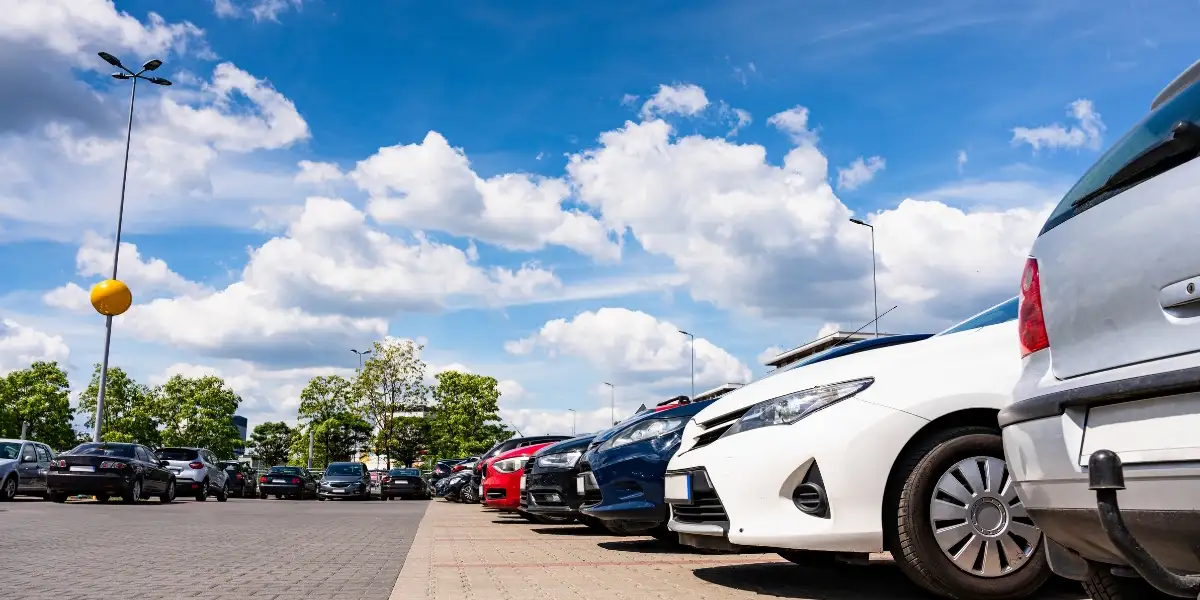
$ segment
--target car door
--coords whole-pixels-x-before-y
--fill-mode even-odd
[[[53,456],[52,451],[47,447],[40,444],[35,444],[34,448],[37,459],[37,465],[35,489],[43,492],[47,490],[47,476]]]
[[[165,480],[162,474],[163,470],[158,464],[157,458],[146,448],[142,446],[135,446],[135,459],[139,464],[139,468],[143,476],[143,493],[148,495],[155,494],[161,494],[164,490]]]
[[[38,484],[38,460],[34,443],[27,443],[23,444],[19,457],[18,470],[18,490],[22,493],[34,493],[39,491]]]

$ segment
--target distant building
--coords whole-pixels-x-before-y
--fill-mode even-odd
[[[233,415],[233,422],[238,432],[239,438],[243,443],[241,448],[235,448],[234,452],[235,456],[240,456],[244,453],[244,448],[247,437],[248,421],[246,417],[238,415]]]
[[[699,394],[692,400],[698,402],[716,399],[736,389],[740,388],[744,384],[736,383],[727,383]]]
[[[848,332],[838,331],[782,353],[763,363],[767,366],[777,369],[781,368],[833,347],[842,343],[849,343],[872,338],[876,335],[871,332]],[[880,337],[895,335],[880,333]]]

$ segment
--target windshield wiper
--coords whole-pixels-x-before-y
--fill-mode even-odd
[[[1105,183],[1092,192],[1073,201],[1071,207],[1077,208],[1101,197],[1129,187],[1170,170],[1195,158],[1200,152],[1200,125],[1187,121],[1181,121],[1172,127],[1170,136],[1145,150],[1112,175]]]

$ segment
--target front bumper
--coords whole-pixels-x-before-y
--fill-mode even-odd
[[[1117,550],[1106,534],[1097,511],[1097,495],[1089,487],[1089,468],[1080,465],[1084,417],[1083,411],[1068,410],[1062,415],[1020,422],[1003,428],[1005,454],[1019,494],[1031,517],[1047,536],[1079,557],[1095,562],[1126,566],[1128,562]],[[1179,572],[1200,573],[1200,554],[1196,550],[1196,540],[1200,538],[1200,506],[1195,502],[1200,496],[1200,467],[1194,463],[1127,463],[1123,465],[1124,487],[1119,493],[1122,517],[1129,530],[1150,554],[1164,565]],[[1057,571],[1062,569],[1052,558],[1051,565]]]
[[[669,529],[685,535],[680,540],[693,545],[692,536],[724,537],[733,545],[843,552],[883,552],[881,508],[886,485],[895,458],[927,420],[904,412],[862,401],[855,397],[816,412],[792,425],[774,426],[744,432],[674,455],[668,466],[668,473],[703,471],[713,490],[692,507],[673,505]],[[801,512],[793,498],[795,490],[819,469],[828,507],[825,516]],[[690,426],[683,435],[699,433]]]
[[[586,506],[582,513],[606,521],[619,522],[632,529],[651,529],[669,520],[669,511],[663,497],[663,478],[670,460],[678,448],[679,434],[675,433],[660,440],[647,440],[600,452],[593,452],[588,455],[588,464],[602,498],[599,503]]]
[[[583,498],[576,493],[575,484],[577,469],[546,471],[540,471],[536,468],[526,473],[526,486],[522,494],[520,509],[532,514],[555,516],[571,516],[577,513]]]
[[[510,511],[517,511],[520,506],[520,481],[523,471],[518,471],[511,473],[499,473],[494,471],[483,481],[483,504],[489,507]]]
[[[354,487],[348,487],[318,486],[318,497],[325,498],[361,498],[368,497],[370,493],[368,486]]]
[[[132,476],[104,473],[97,474],[91,473],[70,473],[48,472],[47,477],[47,487],[49,491],[65,493],[72,495],[121,494],[128,490],[132,484]]]

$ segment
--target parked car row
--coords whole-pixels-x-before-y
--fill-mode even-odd
[[[604,432],[564,440],[552,437],[510,439],[438,483],[437,495],[515,512],[541,523],[578,521],[614,532],[652,535],[698,548],[738,552],[772,551],[800,565],[863,560],[869,553],[890,552],[905,575],[930,593],[948,598],[1001,600],[1031,597],[1054,573],[1080,581],[1092,598],[1107,600],[1200,596],[1200,295],[1200,237],[1192,233],[1200,188],[1200,61],[1156,97],[1149,115],[1105,153],[1053,210],[1034,244],[1015,296],[935,335],[885,337],[844,344],[706,402],[682,402],[642,412]]]

